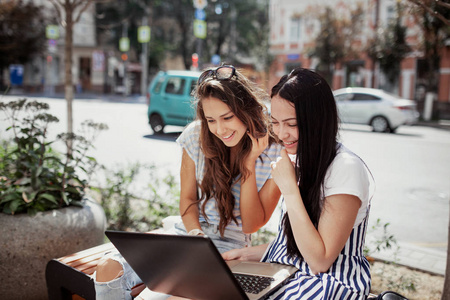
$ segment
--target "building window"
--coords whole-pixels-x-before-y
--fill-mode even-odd
[[[389,24],[395,21],[397,16],[397,14],[396,9],[394,5],[390,5],[387,7],[386,14],[386,20],[387,24]]]
[[[302,66],[300,62],[289,62],[284,64],[285,71],[284,72],[285,74],[289,74],[292,70],[298,67],[301,67]]]
[[[290,21],[290,41],[293,42],[297,42],[300,40],[301,30],[301,19],[299,18],[292,18]]]

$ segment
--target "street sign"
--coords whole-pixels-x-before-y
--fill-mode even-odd
[[[130,43],[129,38],[125,37],[121,37],[119,43],[119,47],[120,51],[125,52],[129,51],[130,45]]]
[[[139,43],[146,43],[150,41],[151,31],[150,27],[148,26],[140,26],[138,29],[138,39]]]
[[[195,12],[195,19],[199,20],[203,20],[204,21],[206,17],[206,14],[204,10],[202,9],[196,9]]]
[[[48,42],[48,51],[51,53],[56,53],[57,49],[57,45],[56,40],[52,39],[49,39]]]
[[[58,39],[59,37],[59,29],[58,25],[47,25],[46,28],[46,37],[49,39]]]
[[[199,9],[204,9],[207,5],[207,0],[193,0],[193,4],[194,8]]]
[[[201,39],[205,39],[207,34],[207,26],[205,21],[199,20],[194,20],[194,36]]]
[[[105,56],[103,51],[99,51],[97,50],[92,52],[92,70],[101,72],[105,70]]]
[[[214,54],[211,59],[211,63],[214,65],[219,65],[221,60],[220,55],[216,54]]]
[[[9,65],[10,75],[10,83],[13,85],[22,85],[23,81],[23,78],[24,66],[19,64]]]

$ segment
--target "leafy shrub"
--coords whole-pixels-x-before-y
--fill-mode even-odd
[[[161,177],[155,165],[146,165],[138,163],[134,163],[126,166],[117,166],[112,169],[103,169],[105,182],[99,183],[99,187],[91,188],[97,195],[107,217],[107,228],[113,230],[119,230],[138,231],[143,232],[158,228],[162,226],[162,219],[171,215],[178,215],[179,186],[175,181],[175,177],[169,173]],[[145,181],[141,180],[144,176]],[[146,175],[144,171],[148,172]]]
[[[88,178],[98,164],[93,157],[87,156],[87,151],[92,147],[92,143],[99,131],[107,129],[106,125],[87,121],[83,123],[82,128],[88,137],[71,133],[61,133],[53,140],[49,141],[48,132],[50,124],[59,122],[58,118],[46,112],[49,108],[49,104],[23,99],[6,103],[0,103],[0,110],[4,112],[11,125],[5,130],[12,132],[12,140],[2,142],[4,146],[0,154],[0,206],[0,211],[9,214],[25,213],[34,214],[39,211],[45,211],[72,205],[79,205],[88,184]],[[68,152],[63,154],[51,147],[57,141],[63,141],[67,146]]]

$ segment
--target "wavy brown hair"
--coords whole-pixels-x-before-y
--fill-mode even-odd
[[[200,147],[205,156],[205,167],[203,180],[199,185],[201,192],[199,202],[204,200],[201,210],[206,220],[205,205],[211,198],[215,198],[220,218],[219,229],[222,236],[226,226],[233,221],[237,224],[237,220],[233,213],[235,199],[231,192],[231,185],[239,180],[245,180],[251,171],[244,167],[244,162],[252,147],[252,140],[246,134],[237,145],[239,154],[233,162],[230,158],[230,149],[220,139],[210,132],[203,110],[202,99],[213,97],[223,101],[240,121],[246,125],[250,134],[256,138],[264,136],[269,131],[269,145],[276,141],[271,128],[267,109],[263,102],[269,100],[268,95],[236,69],[236,75],[226,80],[218,80],[211,77],[199,83],[194,91],[197,107],[197,117],[201,122]]]

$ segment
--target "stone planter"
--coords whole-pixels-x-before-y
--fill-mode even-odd
[[[37,300],[48,299],[45,277],[45,270],[47,262],[54,258],[60,257],[104,243],[104,232],[106,228],[106,218],[102,206],[90,199],[83,199],[83,207],[72,206],[60,209],[38,213],[32,217],[25,214],[21,214],[12,216],[0,213],[0,272],[1,276],[0,293],[2,299],[33,299]]]

